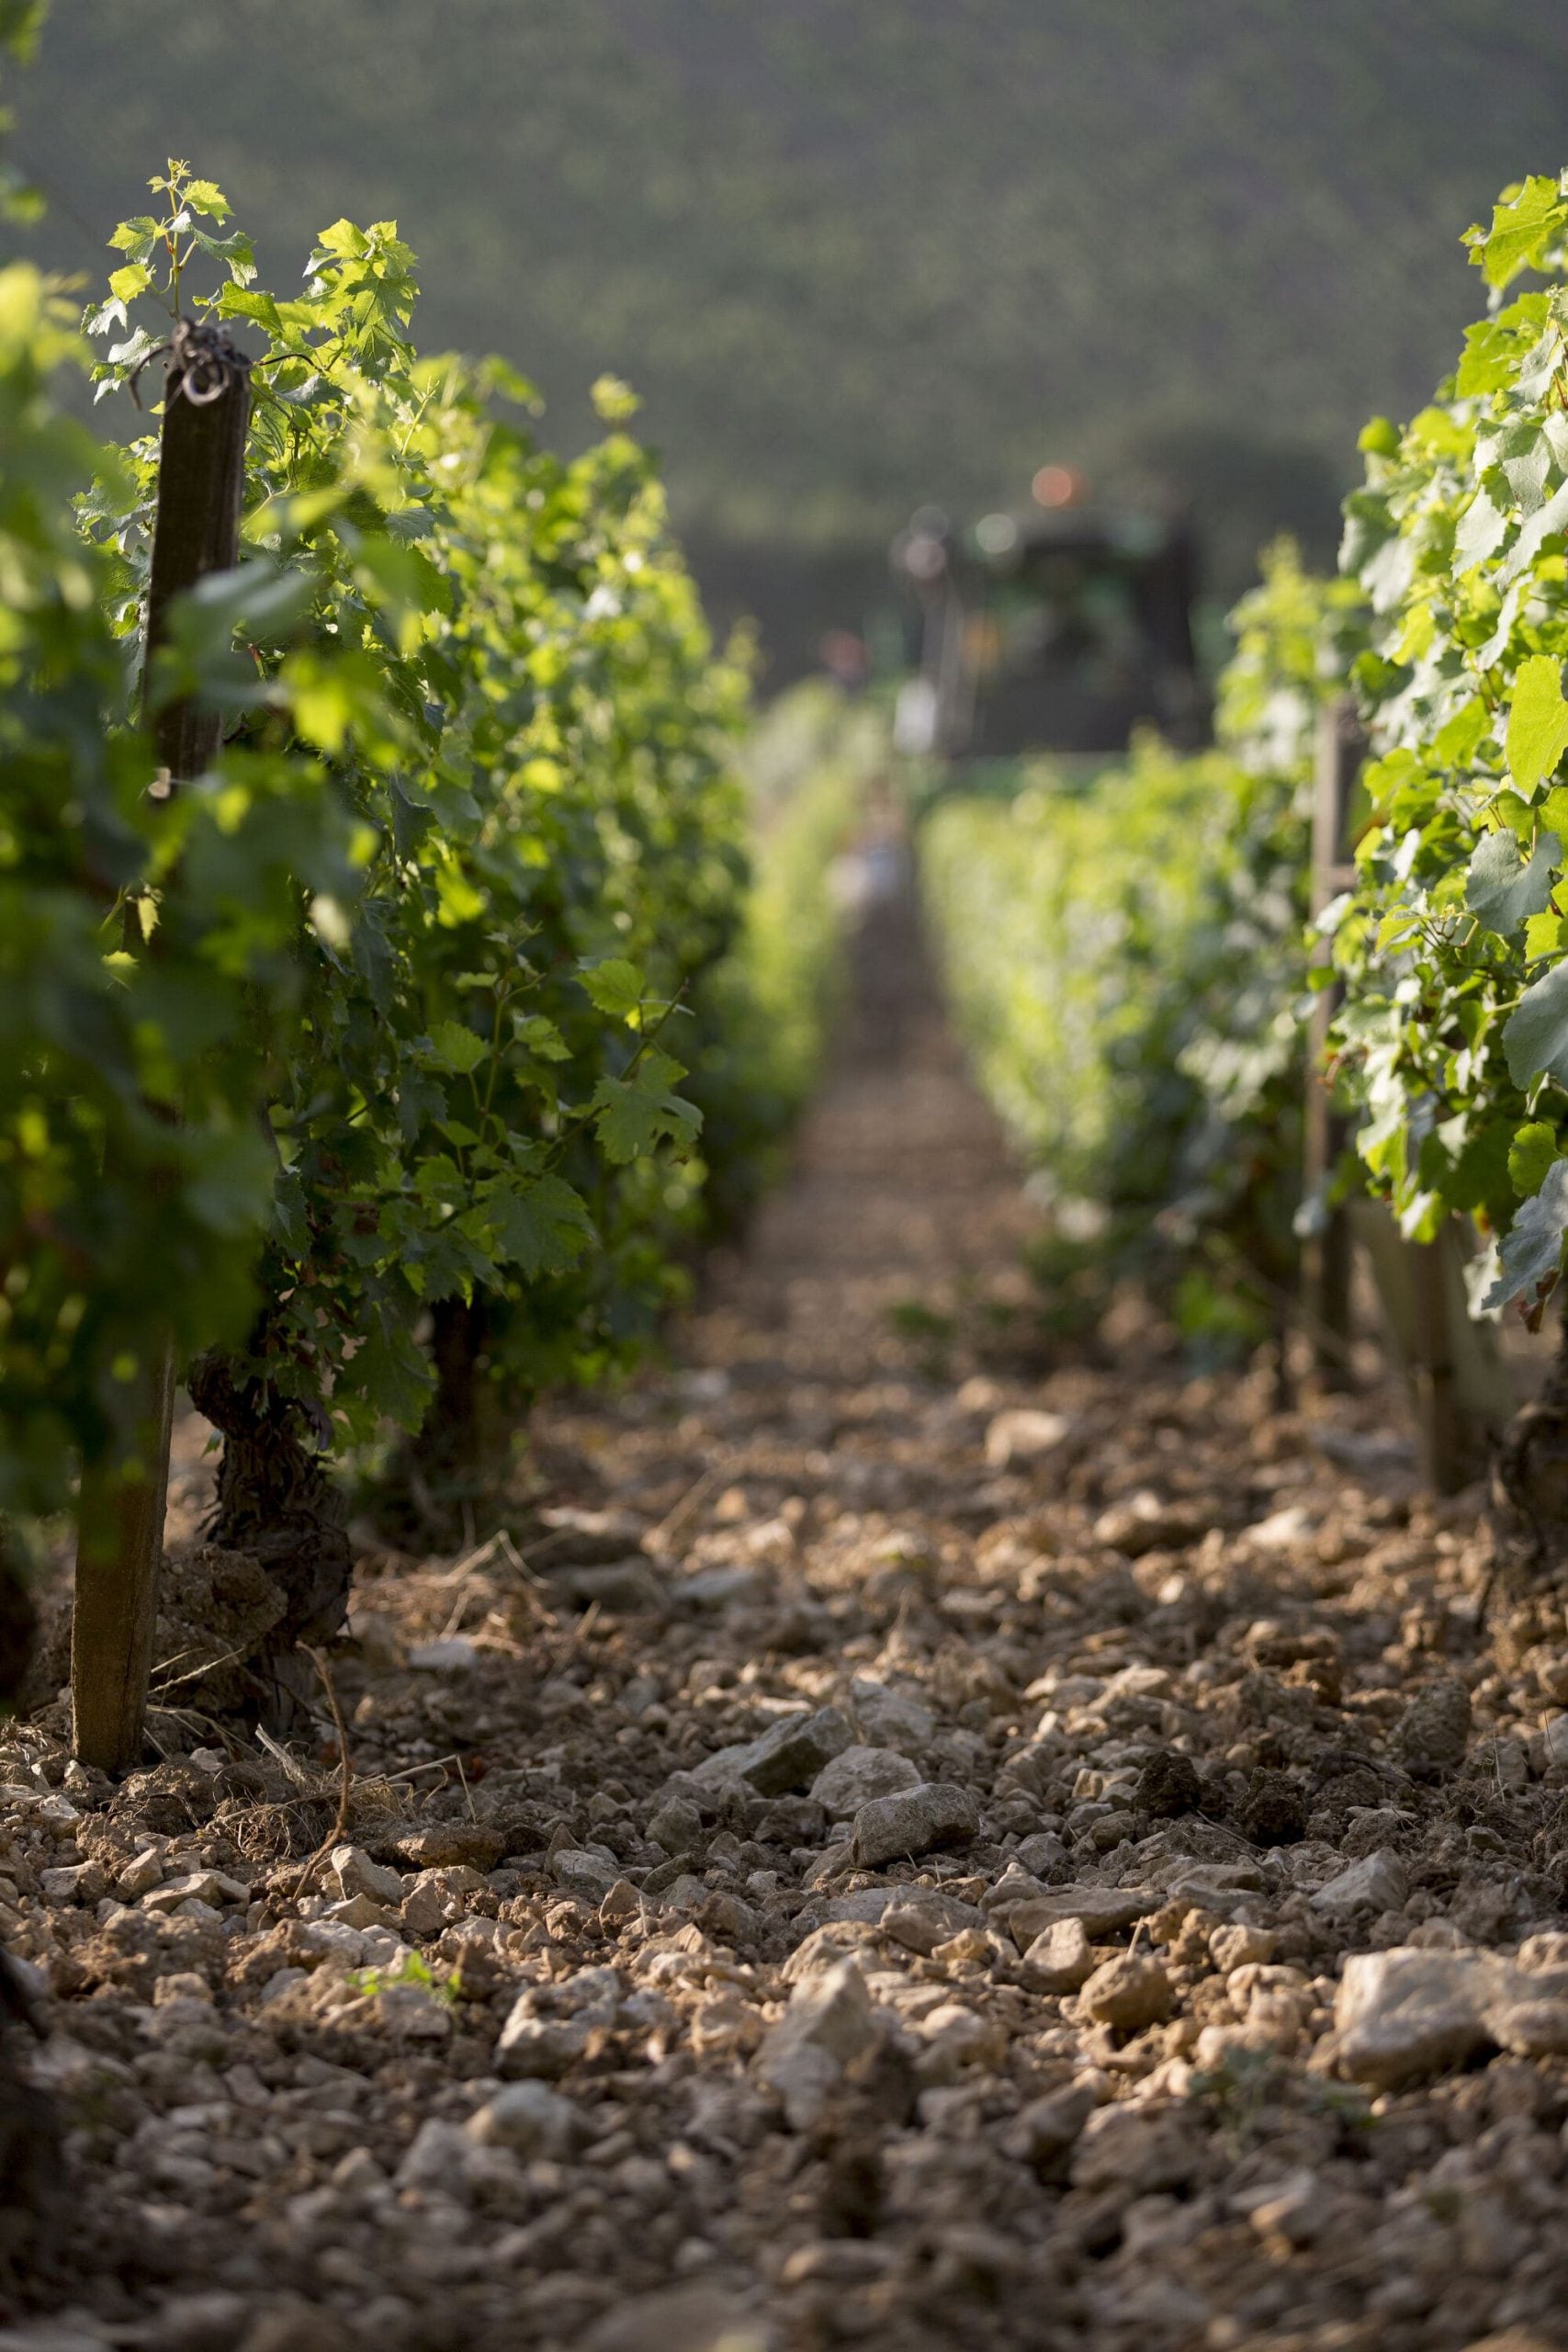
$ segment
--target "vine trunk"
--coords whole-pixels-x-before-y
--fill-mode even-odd
[[[1561,1322],[1557,1354],[1540,1396],[1517,1414],[1500,1444],[1493,1476],[1493,1510],[1500,1584],[1511,1597],[1522,1600],[1568,1584],[1568,1317]]]
[[[61,2154],[57,2126],[48,2104],[26,2082],[17,2063],[17,2046],[33,2033],[29,2005],[17,1974],[0,1946],[0,2316],[22,2301],[47,2276],[58,2247],[61,2197]],[[8,1709],[19,1690],[28,1660],[36,1615],[0,1524],[0,1713]]]
[[[231,1358],[215,1351],[197,1359],[187,1381],[192,1402],[223,1436],[216,1508],[208,1531],[215,1544],[255,1558],[280,1591],[284,1611],[266,1634],[262,1653],[248,1662],[264,1717],[286,1725],[294,1712],[299,1683],[299,1645],[329,1642],[343,1625],[353,1569],[343,1500],[326,1473],[321,1408],[281,1395],[266,1380],[237,1378]]]

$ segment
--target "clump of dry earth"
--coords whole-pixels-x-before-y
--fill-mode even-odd
[[[277,1754],[188,1725],[184,1752],[116,1789],[73,1763],[47,1713],[0,1745],[0,1933],[25,1960],[48,2035],[34,2065],[65,2117],[76,2228],[51,2311],[0,2330],[6,2352],[400,2352],[976,2346],[1072,2352],[1518,2352],[1568,2343],[1568,1628],[1547,1610],[1481,1622],[1487,1558],[1474,1495],[1435,1505],[1383,1398],[1280,1413],[1261,1380],[1184,1378],[1130,1309],[1120,1347],[1041,1371],[1020,1351],[1018,1187],[919,989],[897,978],[895,935],[787,1191],[686,1334],[682,1365],[614,1403],[547,1415],[507,1531],[447,1564],[365,1554],[348,1641],[327,1666],[348,1730],[347,1783],[322,1732]],[[888,1312],[916,1295],[924,1337],[899,1339]]]

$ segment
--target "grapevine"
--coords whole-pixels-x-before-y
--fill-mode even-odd
[[[668,1295],[667,1257],[647,1237],[682,1216],[681,1184],[656,1168],[690,1152],[697,1125],[676,1052],[694,981],[729,944],[743,884],[739,802],[723,747],[740,704],[739,673],[715,665],[646,460],[620,427],[632,403],[617,386],[600,390],[610,436],[571,465],[542,453],[506,414],[533,395],[502,363],[419,357],[407,334],[415,294],[412,256],[390,225],[331,227],[310,259],[305,294],[283,304],[263,290],[220,190],[174,164],[159,187],[169,209],[116,232],[128,259],[87,327],[113,334],[102,381],[127,381],[156,347],[128,305],[181,301],[262,333],[245,530],[261,601],[279,616],[270,642],[249,625],[251,676],[234,676],[238,741],[325,761],[358,818],[367,872],[355,906],[314,904],[301,1050],[272,1070],[267,1111],[281,1165],[262,1278],[264,1306],[238,1378],[329,1416],[342,1441],[366,1440],[384,1419],[417,1426],[435,1382],[419,1331],[432,1310],[482,1299],[486,1364],[518,1390],[607,1368]],[[118,627],[134,632],[144,590],[151,444],[131,449],[130,491],[101,488],[86,518],[111,561]],[[190,296],[189,270],[203,255],[227,273],[216,294]]]
[[[1564,290],[1561,284],[1502,300],[1521,271],[1557,275],[1568,226],[1568,200],[1559,181],[1535,178],[1504,194],[1489,228],[1468,232],[1472,255],[1493,293],[1491,314],[1470,330],[1459,368],[1405,428],[1377,419],[1362,435],[1367,481],[1348,503],[1344,562],[1365,585],[1372,611],[1372,648],[1355,667],[1378,756],[1366,775],[1372,810],[1357,854],[1358,881],[1326,919],[1348,997],[1335,1042],[1354,1076],[1363,1114],[1358,1143],[1373,1184],[1391,1197],[1407,1235],[1427,1238],[1454,1212],[1473,1217],[1492,1240],[1473,1283],[1477,1307],[1494,1314],[1517,1300],[1536,1321],[1557,1281],[1568,1212],[1564,1172],[1563,918],[1560,909],[1568,799],[1560,773],[1568,733],[1561,666],[1568,639],[1562,530],[1568,520]]]
[[[943,800],[927,821],[922,845],[927,890],[953,997],[994,1098],[1055,1195],[1057,1236],[1046,1270],[1060,1285],[1086,1256],[1107,1276],[1134,1269],[1167,1295],[1190,1340],[1223,1350],[1280,1325],[1292,1296],[1301,1159],[1307,846],[1314,733],[1318,707],[1336,688],[1359,623],[1354,588],[1312,582],[1286,543],[1266,557],[1264,582],[1232,616],[1236,649],[1220,682],[1216,750],[1185,760],[1150,739],[1124,764],[1076,791],[1046,763],[1010,799]]]

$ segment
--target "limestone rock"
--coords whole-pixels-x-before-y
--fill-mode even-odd
[[[937,1888],[882,1886],[863,1889],[829,1899],[820,1913],[825,1923],[863,1922],[879,1926],[885,1934],[908,1950],[927,1953],[963,1930],[983,1926],[983,1914],[974,1906]]]
[[[693,1913],[707,1903],[711,1892],[705,1879],[690,1871],[682,1871],[678,1876],[651,1894],[651,1899],[660,1910]]]
[[[699,1849],[703,1840],[702,1817],[697,1806],[688,1799],[673,1794],[666,1797],[649,1820],[646,1833],[649,1838],[660,1846],[671,1857],[684,1857]]]
[[[1055,1920],[1032,1941],[1023,1954],[1023,1965],[1031,1987],[1055,1996],[1076,1992],[1087,1983],[1096,1969],[1089,1940],[1081,1918],[1071,1917]]]
[[[1094,1542],[1134,1559],[1154,1549],[1190,1543],[1202,1529],[1190,1508],[1165,1502],[1150,1490],[1142,1490],[1107,1508],[1094,1523]]]
[[[1346,1963],[1337,2003],[1335,2054],[1342,2072],[1385,2088],[1458,2064],[1491,2043],[1522,2056],[1558,2055],[1568,2050],[1568,1967],[1539,1964],[1545,1938],[1534,1938],[1522,1949],[1522,1966],[1485,1950],[1402,1947],[1382,1953],[1353,1955]]]
[[[400,1925],[400,1913],[384,1905],[376,1903],[366,1894],[356,1894],[329,1905],[325,1917],[339,1922],[357,1930],[382,1930],[396,1936]]]
[[[1039,1880],[1049,1882],[1070,1868],[1068,1849],[1054,1830],[1032,1833],[1021,1841],[1014,1858],[1019,1865]]]
[[[595,1607],[609,1615],[646,1614],[660,1611],[667,1606],[666,1589],[646,1557],[632,1557],[615,1562],[576,1566],[566,1570],[551,1581],[578,1608]]]
[[[45,1870],[40,1874],[39,1883],[41,1894],[46,1902],[56,1905],[96,1904],[107,1894],[107,1878],[102,1866],[96,1860],[78,1864]]]
[[[478,2144],[501,2146],[525,2159],[540,2157],[559,2161],[570,2158],[583,2136],[583,2121],[573,2103],[549,2089],[542,2080],[527,2079],[508,2083],[470,2117],[463,2129],[468,2139]]]
[[[811,1785],[810,1796],[824,1806],[831,1822],[852,1818],[865,1803],[919,1785],[919,1770],[891,1746],[874,1747],[856,1744],[849,1746],[825,1766]]]
[[[161,1883],[165,1872],[166,1840],[159,1839],[140,1849],[118,1877],[115,1890],[121,1902],[130,1905]]]
[[[508,1846],[503,1833],[471,1821],[454,1820],[432,1825],[395,1840],[395,1849],[400,1858],[416,1869],[435,1869],[466,1864],[482,1871],[494,1869]]]
[[[1274,1883],[1273,1875],[1259,1860],[1247,1863],[1193,1863],[1183,1860],[1169,1870],[1160,1869],[1168,1899],[1195,1906],[1223,1920],[1257,1907],[1257,1897]]]
[[[896,1747],[907,1754],[919,1754],[934,1735],[935,1722],[930,1708],[913,1691],[864,1678],[856,1678],[851,1689],[851,1702],[862,1741],[868,1745]]]
[[[916,2069],[917,2079],[923,2087],[934,2087],[952,2083],[967,2068],[996,2069],[1006,2054],[1007,2036],[1000,2023],[957,2001],[947,2001],[927,2013],[917,2027],[925,2045]]]
[[[1144,1888],[1114,1888],[1093,1883],[1083,1883],[1047,1890],[1039,1895],[1024,1900],[997,1918],[996,1924],[1003,1924],[1021,1951],[1059,1920],[1079,1919],[1089,1940],[1100,1939],[1157,1909],[1162,1898],[1158,1891]]]
[[[871,2050],[879,2039],[865,1978],[852,1960],[844,1959],[819,1974],[804,1978],[796,1986],[784,2017],[768,2033],[757,2056],[758,2076],[781,2097],[789,2122],[795,2130],[807,2130],[820,2113],[847,2066]]]
[[[977,1834],[979,1824],[978,1805],[973,1792],[953,1783],[924,1782],[906,1791],[873,1800],[860,1807],[855,1815],[852,1856],[857,1868],[874,1869],[894,1859],[917,1857],[942,1846],[966,1842]]]
[[[1171,2114],[1151,2114],[1126,2104],[1100,2107],[1088,2119],[1072,2161],[1071,2177],[1074,2187],[1084,2189],[1121,2188],[1137,2196],[1163,2193],[1184,2188],[1192,2180],[1201,2161],[1201,2142],[1189,2125]]]
[[[721,1749],[700,1763],[693,1777],[706,1787],[741,1782],[761,1796],[774,1796],[808,1786],[827,1763],[851,1745],[851,1727],[840,1710],[826,1707],[812,1713],[784,1717],[754,1740]]]
[[[1271,1931],[1248,1923],[1235,1923],[1217,1926],[1209,1936],[1209,1950],[1216,1969],[1224,1974],[1247,1963],[1267,1964],[1272,1958],[1275,1947],[1275,1938]]]
[[[1562,1993],[1532,1998],[1521,1986],[1520,1998],[1502,1998],[1490,2005],[1485,2014],[1489,2031],[1500,2047],[1514,2055],[1530,2057],[1568,2055],[1568,2001]]]
[[[595,2321],[582,2339],[582,2352],[765,2352],[770,2336],[742,2304],[710,2285],[699,2284],[662,2289],[619,2304]]]
[[[413,1669],[439,1672],[459,1672],[472,1669],[478,1664],[479,1653],[474,1643],[465,1636],[452,1636],[414,1645],[408,1653],[407,1664]]]
[[[1172,1989],[1163,1963],[1152,1955],[1142,1953],[1118,1954],[1095,1970],[1084,1984],[1080,1998],[1082,2011],[1098,2021],[1122,2030],[1135,2031],[1165,2019],[1170,2014]]]
[[[400,1915],[405,1933],[425,1941],[438,1936],[446,1927],[463,1917],[469,1896],[483,1891],[485,1883],[480,1873],[468,1865],[457,1864],[445,1868],[422,1871],[405,1889]]]
[[[395,1869],[377,1863],[361,1849],[346,1844],[334,1848],[328,1859],[328,1866],[344,1899],[363,1895],[378,1905],[400,1905],[404,1893],[403,1879]]]
[[[576,2020],[540,2017],[536,2009],[532,1991],[526,1991],[518,1997],[502,2028],[495,2051],[495,2071],[503,2077],[552,2080],[565,2074],[586,2044],[588,2029]]]
[[[453,2032],[452,2012],[433,1989],[417,1982],[387,1984],[368,1997],[366,2020],[375,2028],[403,2041],[445,2041]]]
[[[1297,1504],[1284,1507],[1247,1527],[1243,1532],[1245,1541],[1259,1549],[1280,1551],[1307,1542],[1315,1532],[1318,1522],[1313,1512],[1303,1505]]]
[[[141,1899],[143,1911],[170,1914],[186,1901],[195,1901],[212,1909],[250,1902],[250,1886],[216,1871],[207,1870],[185,1874],[164,1883]]]
[[[449,2191],[462,2182],[470,2146],[460,2127],[429,2117],[422,2122],[395,2176],[399,2187]]]
[[[1317,2243],[1332,2228],[1336,2211],[1334,2199],[1320,2177],[1307,2167],[1301,2167],[1280,2178],[1247,2190],[1235,2203],[1235,2210],[1244,2212],[1252,2228],[1263,2236],[1280,2237],[1297,2248]]]
[[[1506,2003],[1519,1973],[1495,1955],[1479,1951],[1450,1951],[1400,1946],[1382,1952],[1349,1955],[1345,1963],[1336,2000],[1336,2055],[1341,2070],[1354,2079],[1389,2089],[1462,2064],[1492,2039],[1484,2015],[1492,2000]]]
[[[564,1892],[575,1895],[597,1907],[621,1875],[621,1863],[606,1848],[562,1848],[551,1858],[550,1872]]]
[[[1314,1907],[1331,1916],[1347,1917],[1358,1911],[1382,1912],[1400,1908],[1409,1893],[1408,1877],[1397,1856],[1387,1849],[1380,1849],[1348,1866],[1316,1891],[1311,1899]]]
[[[1005,1470],[1039,1461],[1059,1448],[1072,1432],[1076,1423],[1068,1416],[1039,1408],[1015,1408],[996,1414],[987,1427],[985,1443],[986,1463],[993,1469]]]
[[[603,1898],[599,1913],[601,1925],[608,1928],[615,1928],[640,1916],[643,1909],[643,1898],[638,1889],[623,1876],[617,1879]]]
[[[1041,2171],[1057,2164],[1077,2142],[1097,2105],[1095,2090],[1088,2084],[1073,2083],[1065,2088],[1037,2099],[1023,2108],[1008,2129],[1003,2143],[1005,2154]]]

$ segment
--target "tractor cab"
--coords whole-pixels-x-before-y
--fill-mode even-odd
[[[1032,512],[992,514],[961,534],[935,509],[922,509],[893,545],[893,569],[919,615],[919,665],[900,698],[897,729],[900,748],[955,761],[1008,757],[1037,749],[1095,754],[1124,748],[1134,727],[1146,721],[1183,748],[1206,740],[1207,707],[1190,630],[1196,571],[1191,533],[1185,521],[1151,511],[1091,507],[1068,469],[1047,466],[1035,479]]]

